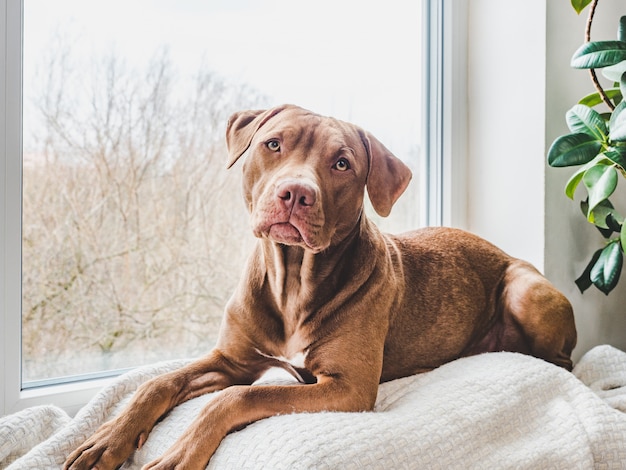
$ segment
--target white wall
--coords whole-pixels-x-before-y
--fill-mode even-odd
[[[468,35],[468,133],[469,139],[467,228],[483,236],[514,256],[526,259],[543,270],[543,254],[544,216],[543,212],[544,160],[544,82],[545,18],[541,11],[545,9],[545,0],[528,0],[523,8],[501,0],[470,0]]]
[[[574,354],[575,360],[596,344],[610,344],[626,350],[626,273],[617,289],[607,297],[593,288],[581,295],[573,282],[584,268],[591,253],[602,246],[602,238],[595,228],[585,222],[576,203],[565,197],[563,187],[573,170],[547,167],[545,157],[548,147],[557,136],[567,132],[564,114],[581,97],[593,91],[586,72],[570,69],[569,62],[572,54],[583,41],[586,10],[579,18],[567,0],[529,0],[522,5],[498,0],[470,0],[468,36],[468,179],[467,228],[494,242],[511,254],[531,261],[566,294],[574,306],[579,336],[579,342]],[[615,38],[618,17],[626,13],[624,0],[602,0],[599,4],[591,39]]]

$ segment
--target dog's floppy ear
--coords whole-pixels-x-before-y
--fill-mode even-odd
[[[226,141],[229,154],[229,159],[227,168],[231,168],[232,166],[248,148],[254,135],[265,122],[286,108],[283,106],[266,110],[251,110],[236,112],[229,119],[226,132]]]
[[[407,187],[412,177],[411,170],[399,159],[392,154],[384,145],[368,132],[359,129],[359,133],[366,148],[369,160],[369,170],[366,183],[368,195],[374,209],[379,215],[384,217],[388,216],[394,204],[403,193]]]

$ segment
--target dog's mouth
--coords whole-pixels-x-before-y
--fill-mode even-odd
[[[327,246],[320,246],[307,234],[306,230],[301,230],[295,225],[289,222],[273,223],[267,231],[266,234],[270,239],[277,243],[294,246],[300,246],[313,252],[318,253],[324,250]]]
[[[296,244],[300,244],[304,242],[303,236],[297,228],[289,222],[283,223],[277,223],[270,226],[269,232],[269,236],[274,240],[280,243],[291,245]]]

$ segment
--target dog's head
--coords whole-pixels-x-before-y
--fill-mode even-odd
[[[393,205],[406,188],[411,178],[411,170],[372,135],[356,126],[328,117],[324,117],[292,105],[286,105],[267,110],[254,110],[238,112],[231,117],[228,123],[226,139],[229,152],[229,168],[249,149],[249,154],[244,163],[243,189],[245,201],[250,212],[253,231],[257,237],[266,237],[281,244],[298,245],[314,252],[319,252],[338,242],[354,229],[362,213],[365,187],[375,211],[382,216],[388,216]]]

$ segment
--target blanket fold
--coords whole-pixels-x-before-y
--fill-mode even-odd
[[[227,436],[209,462],[208,469],[350,469],[354,468],[387,469],[550,468],[575,469],[603,468],[626,469],[626,353],[609,346],[598,346],[587,353],[571,373],[538,359],[515,353],[490,353],[456,360],[433,371],[381,384],[374,413],[321,413],[284,415],[261,420]],[[119,412],[140,384],[155,376],[179,367],[189,361],[173,361],[143,367],[121,376],[97,395],[72,419],[58,408],[51,406],[31,408],[0,419],[0,469],[60,469],[66,456],[101,424]],[[155,427],[145,445],[122,468],[137,469],[163,453],[187,427],[211,398],[209,394],[180,405]],[[270,377],[264,381],[284,380]]]

